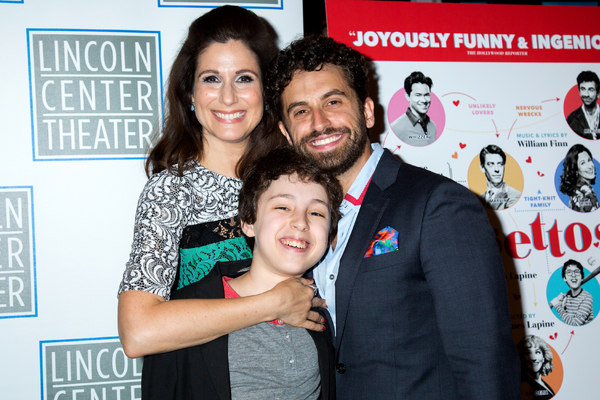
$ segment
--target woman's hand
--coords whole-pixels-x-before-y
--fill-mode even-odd
[[[278,284],[272,289],[266,293],[273,297],[273,301],[276,305],[276,318],[292,326],[301,327],[315,331],[323,331],[325,320],[319,313],[310,309],[319,307],[326,308],[325,300],[314,296],[314,288],[307,285],[314,285],[314,281],[302,278],[290,278]]]

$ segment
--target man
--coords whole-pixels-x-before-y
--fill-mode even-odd
[[[562,293],[560,294],[550,302],[550,308],[554,307],[564,323],[574,326],[581,326],[593,320],[593,299],[590,293],[582,289],[584,271],[582,265],[577,261],[571,259],[564,263],[562,270],[562,278],[570,289],[566,294]]]
[[[408,144],[416,146],[424,146],[434,142],[436,138],[436,125],[429,117],[427,113],[431,104],[431,88],[433,84],[431,78],[427,77],[421,72],[413,72],[404,80],[405,96],[409,103],[409,107],[405,113],[391,124],[391,128],[399,139]]]
[[[374,102],[369,98],[366,61],[359,53],[329,38],[315,37],[298,40],[281,52],[270,68],[266,94],[270,109],[279,113],[281,130],[297,151],[313,158],[324,168],[337,174],[346,195],[341,207],[343,216],[338,226],[337,240],[313,274],[321,295],[325,298],[330,316],[327,331],[331,332],[336,350],[336,378],[338,399],[520,399],[519,361],[511,335],[505,277],[494,235],[482,206],[467,189],[443,177],[401,162],[378,144],[370,146],[367,129],[374,125]]]
[[[583,105],[575,110],[567,117],[567,121],[572,130],[583,138],[597,140],[600,136],[599,122],[600,116],[600,108],[597,103],[599,95],[600,81],[596,73],[589,71],[583,71],[577,76],[577,81],[579,92]]]
[[[480,155],[480,169],[485,175],[487,182],[486,191],[479,196],[483,202],[490,208],[496,210],[502,210],[512,206],[520,199],[521,192],[511,187],[504,182],[504,177],[506,160],[506,156],[502,149],[495,145],[489,145],[481,150]]]

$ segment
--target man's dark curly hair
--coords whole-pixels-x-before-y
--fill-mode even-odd
[[[412,90],[412,85],[416,83],[420,83],[424,84],[428,86],[430,90],[433,84],[431,77],[426,77],[422,72],[418,71],[414,71],[405,79],[404,84],[405,91],[407,95],[411,95],[410,94]]]
[[[585,82],[594,82],[596,87],[597,92],[600,88],[600,80],[598,76],[595,72],[591,71],[583,71],[578,75],[577,79],[578,89],[582,83]]]
[[[330,217],[330,226],[328,238],[330,244],[337,234],[337,227],[341,214],[339,208],[343,199],[343,190],[338,180],[333,174],[322,171],[313,161],[298,153],[289,146],[273,148],[268,154],[247,167],[243,173],[242,178],[243,184],[239,194],[238,214],[240,221],[250,224],[256,223],[258,202],[263,193],[268,189],[271,183],[283,176],[297,175],[302,182],[319,184],[323,187],[328,197],[328,209]]]
[[[294,72],[299,71],[317,71],[327,64],[338,66],[344,71],[347,84],[355,91],[361,110],[368,95],[368,71],[366,59],[357,51],[328,37],[318,36],[309,36],[292,42],[289,46],[281,51],[271,64],[267,74],[266,93],[265,97],[269,107],[274,112],[283,120],[281,100],[281,95],[292,79]]]

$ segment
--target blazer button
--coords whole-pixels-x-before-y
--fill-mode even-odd
[[[336,365],[336,371],[340,374],[344,374],[346,371],[346,366],[342,363]]]

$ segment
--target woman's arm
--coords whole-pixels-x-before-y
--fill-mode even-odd
[[[150,354],[171,351],[204,343],[237,330],[263,322],[279,319],[291,325],[322,332],[324,320],[317,312],[309,310],[313,307],[325,307],[324,299],[313,298],[314,290],[307,286],[308,280],[300,278],[287,280],[278,284],[275,288],[260,295],[233,299],[192,299],[167,301],[160,296],[147,292],[132,290],[126,291],[120,294],[118,306],[118,325],[119,335],[125,352],[128,357],[135,358]]]
[[[313,300],[313,290],[305,285],[310,282],[303,279],[287,280],[262,295],[238,299],[205,299],[169,300],[179,258],[179,243],[184,225],[200,223],[203,219],[205,195],[201,170],[189,170],[180,178],[164,172],[153,176],[147,183],[140,197],[137,208],[132,251],[120,288],[118,317],[119,335],[126,354],[133,358],[149,354],[170,351],[207,342],[230,332],[262,322],[279,319],[289,324],[319,331],[323,329],[323,318],[309,308],[324,306],[324,301],[318,298]]]

